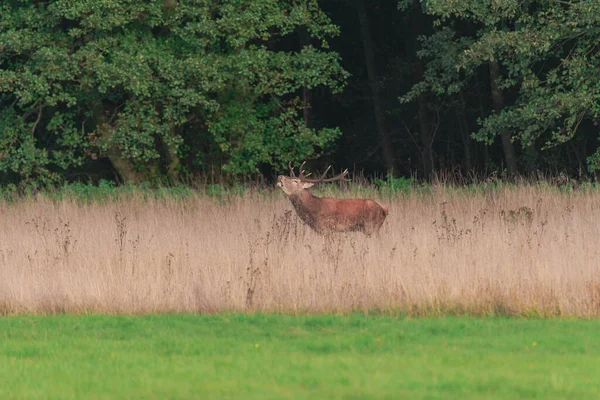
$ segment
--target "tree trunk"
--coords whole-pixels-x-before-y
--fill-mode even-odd
[[[171,15],[177,7],[177,0],[163,0],[163,16],[166,17],[170,17]]]
[[[106,151],[106,155],[117,173],[124,184],[137,183],[142,182],[142,174],[136,170],[133,164],[127,158],[123,157],[122,153],[118,146],[110,142],[111,131],[110,126],[105,117],[104,110],[101,104],[97,104],[94,108],[94,117],[97,131],[99,134],[101,140],[109,144]]]
[[[428,114],[426,94],[422,94],[418,97],[417,104],[418,109],[417,112],[420,136],[423,148],[421,152],[423,167],[423,171],[426,179],[429,180],[433,177],[434,171],[433,140],[432,125]],[[422,81],[424,73],[424,62],[416,56],[419,48],[418,36],[423,33],[423,21],[420,20],[422,16],[420,0],[413,0],[413,8],[411,18],[411,25],[412,39],[408,41],[408,53],[413,57],[412,64],[413,80],[416,82]]]
[[[422,155],[423,167],[425,178],[429,180],[432,178],[434,171],[434,160],[432,147],[433,143],[433,138],[431,130],[431,125],[428,117],[427,106],[424,95],[418,97],[418,118],[420,130],[420,134],[423,146]]]
[[[373,47],[373,43],[370,31],[369,22],[365,7],[364,0],[356,0],[357,11],[360,25],[363,42],[368,79],[372,95],[372,100],[377,128],[380,138],[384,162],[388,173],[392,174],[395,169],[395,159],[390,135],[386,126],[382,103],[382,98],[380,89],[378,84]]]
[[[122,156],[122,153],[115,144],[108,146],[106,154],[108,158],[121,180],[125,184],[132,184],[142,182],[142,176],[135,168],[129,160]],[[105,123],[97,127],[102,139],[107,141],[110,136],[110,127]]]
[[[181,161],[175,147],[171,144],[163,140],[161,142],[166,160],[167,177],[171,184],[179,181],[179,175],[181,167]],[[172,17],[178,5],[176,0],[163,0],[163,17],[166,19]],[[171,139],[175,136],[175,124],[171,121],[169,125],[169,132],[168,134]],[[163,26],[164,34],[168,36],[169,29]]]
[[[490,61],[489,64],[492,98],[493,106],[495,113],[500,113],[504,107],[504,99],[503,94],[497,83],[500,73],[500,68],[498,63],[494,61]],[[504,129],[500,133],[504,155],[509,175],[513,175],[516,174],[518,169],[516,155],[514,146],[511,140],[511,135],[508,130]]]
[[[303,86],[302,90],[303,102],[303,117],[306,128],[311,126],[311,110],[312,94],[310,90],[307,86]],[[306,28],[300,28],[298,32],[298,36],[300,45],[302,47],[310,45],[310,37]]]
[[[303,117],[306,128],[311,126],[311,108],[312,94],[309,89],[305,86],[303,86]]]
[[[463,146],[463,167],[465,171],[472,171],[471,150],[471,142],[469,125],[467,117],[466,108],[466,103],[464,97],[464,95],[461,91],[458,96],[457,120]]]
[[[167,160],[167,176],[171,184],[179,182],[181,163],[179,155],[178,155],[175,147],[171,144],[167,143],[163,143]],[[172,139],[175,135],[175,127],[174,123],[170,123],[169,130],[169,134]]]
[[[484,110],[484,97],[481,83],[479,78],[476,73],[474,76],[476,95],[476,101],[478,105],[478,110],[479,116],[482,120],[486,117],[486,113]],[[489,146],[486,141],[479,143],[483,151],[483,172],[486,177],[490,167],[490,162]]]

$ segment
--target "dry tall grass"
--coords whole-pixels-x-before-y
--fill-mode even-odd
[[[132,199],[102,204],[80,205],[73,201],[31,200],[17,205],[0,204],[0,313],[77,312],[137,313],[154,312],[229,311],[341,312],[359,309],[399,310],[413,314],[460,313],[487,314],[522,314],[598,316],[600,312],[600,193],[560,193],[528,187],[505,189],[470,196],[438,186],[431,195],[411,195],[383,200],[391,210],[379,237],[367,238],[360,233],[320,237],[302,225],[291,209],[291,204],[278,192],[272,196],[253,194],[220,202],[204,197],[168,201]]]

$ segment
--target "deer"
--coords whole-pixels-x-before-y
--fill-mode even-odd
[[[361,232],[368,236],[378,233],[388,213],[388,208],[375,200],[358,198],[348,199],[326,198],[320,198],[312,194],[307,190],[315,184],[339,181],[350,181],[347,177],[348,168],[338,175],[331,178],[325,178],[332,165],[328,167],[319,179],[309,179],[310,174],[305,174],[304,168],[305,162],[299,167],[299,176],[295,175],[293,166],[289,162],[290,176],[279,175],[277,183],[290,200],[297,214],[302,221],[319,234],[355,231]]]

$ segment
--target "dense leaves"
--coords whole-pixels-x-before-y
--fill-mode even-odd
[[[300,87],[328,86],[334,90],[340,89],[346,75],[335,53],[309,45],[295,51],[277,50],[278,43],[301,27],[326,47],[328,38],[339,33],[313,1],[190,1],[178,3],[174,1],[102,0],[91,3],[87,1],[58,0],[49,2],[25,1],[5,1],[0,11],[0,171],[17,181],[50,182],[61,179],[63,173],[99,157],[108,156],[122,180],[135,181],[160,175],[161,165],[167,164],[174,175],[181,168],[180,157],[190,157],[200,166],[218,157],[225,171],[237,174],[256,173],[258,163],[283,165],[292,159],[315,156],[340,133],[334,129],[313,130],[304,126],[293,98]]]
[[[501,90],[514,95],[515,101],[505,106],[500,113],[495,113],[480,119],[481,128],[473,134],[476,139],[490,143],[501,131],[507,131],[526,148],[537,148],[544,150],[572,139],[577,133],[582,121],[587,120],[596,125],[600,116],[600,48],[598,40],[600,32],[600,2],[541,0],[519,1],[515,0],[474,2],[466,0],[424,0],[424,11],[439,18],[434,22],[440,29],[431,36],[422,38],[423,49],[418,54],[428,62],[423,81],[415,85],[402,100],[410,101],[428,91],[441,95],[453,94],[464,90],[479,68],[493,62],[501,64],[503,73],[497,82]],[[599,155],[589,157],[590,170],[600,169]],[[470,21],[476,29],[459,28],[458,21]]]
[[[600,169],[598,122],[600,115],[600,2],[593,1],[533,0],[402,0],[395,2],[324,0],[183,1],[99,0],[6,0],[0,6],[0,182],[39,186],[63,181],[111,179],[130,182],[167,179],[173,181],[198,174],[234,178],[262,174],[268,177],[282,171],[289,161],[316,160],[371,173],[434,178],[437,172],[463,175],[562,173],[590,177]]]

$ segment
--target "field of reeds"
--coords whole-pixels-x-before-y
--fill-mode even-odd
[[[391,195],[364,188],[336,189],[336,197],[371,196],[388,205],[390,212],[379,236],[367,237],[360,233],[319,236],[301,223],[282,192],[254,191],[218,197],[199,194],[156,197],[131,194],[114,200],[88,201],[68,197],[56,198],[39,197],[0,203],[0,314],[86,312],[119,313],[254,311],[340,313],[360,310],[421,315],[461,314],[482,315],[600,316],[600,190],[567,191],[538,185],[502,186],[469,190],[440,185]]]

